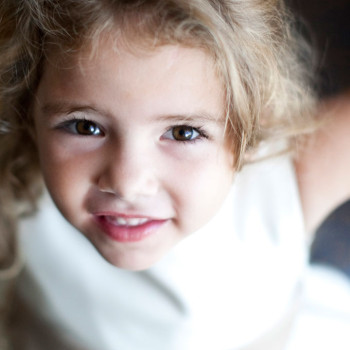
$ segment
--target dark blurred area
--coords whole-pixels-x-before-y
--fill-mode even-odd
[[[299,27],[310,40],[317,52],[317,71],[318,79],[316,88],[321,98],[334,95],[350,89],[350,0],[286,0],[291,9],[300,17]]]
[[[310,258],[312,263],[325,264],[334,267],[338,269],[350,277],[350,201],[348,201],[340,206],[333,212],[330,215],[322,224],[317,231],[316,236],[311,248]]]

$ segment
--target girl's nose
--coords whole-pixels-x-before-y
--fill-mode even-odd
[[[121,149],[119,146],[118,149],[109,150],[105,156],[104,165],[100,173],[98,180],[98,187],[100,191],[113,194],[122,199],[128,201],[133,201],[138,198],[154,196],[157,192],[159,188],[159,180],[156,173],[156,159],[151,154],[147,154],[144,149],[140,148],[136,149]]]

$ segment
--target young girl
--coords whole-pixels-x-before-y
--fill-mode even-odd
[[[282,349],[286,344],[291,321],[297,307],[306,255],[303,216],[291,157],[284,152],[295,144],[296,138],[310,129],[313,100],[308,81],[310,68],[304,69],[300,62],[307,60],[307,49],[295,35],[291,20],[281,1],[251,0],[214,1],[207,0],[117,1],[32,0],[28,1],[1,1],[0,95],[1,231],[4,276],[10,275],[19,253],[25,265],[17,280],[5,331],[14,349],[86,349],[98,350],[161,349]],[[19,218],[19,252],[15,249],[16,223]],[[40,198],[41,178],[56,207],[45,193]],[[40,210],[30,218],[21,218],[36,205]]]

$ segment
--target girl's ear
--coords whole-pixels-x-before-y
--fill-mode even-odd
[[[33,114],[31,111],[29,111],[28,116],[28,118],[25,124],[24,125],[25,131],[29,137],[33,142],[35,145],[36,147],[37,145],[37,134],[34,121]]]
[[[33,95],[32,101],[31,101],[29,106],[28,111],[26,118],[25,127],[26,128],[29,135],[36,146],[37,144],[37,134],[35,124],[34,112],[35,114],[34,108],[36,97],[37,99],[36,95]]]
[[[36,131],[33,125],[32,127],[30,127],[28,131],[31,138],[35,145],[37,146],[37,136]]]

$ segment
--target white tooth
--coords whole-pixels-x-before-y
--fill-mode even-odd
[[[136,226],[140,224],[140,220],[142,219],[136,218],[131,218],[127,220],[127,224],[130,226]]]
[[[117,217],[116,220],[117,224],[122,225],[127,225],[127,220],[125,218]]]
[[[108,216],[107,219],[110,222],[116,225],[123,226],[136,226],[141,225],[147,222],[149,220],[146,218],[128,218],[118,217]]]

